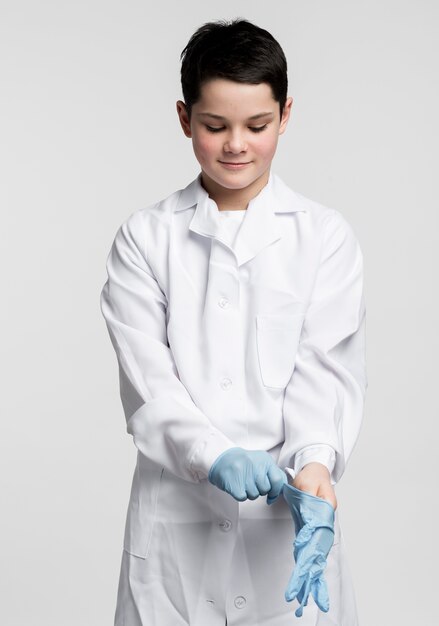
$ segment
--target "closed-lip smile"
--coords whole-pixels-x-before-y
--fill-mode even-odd
[[[236,165],[240,165],[247,164],[250,162],[230,162],[220,161],[221,163],[225,164]]]
[[[219,161],[223,166],[225,169],[234,170],[240,170],[245,168],[246,166],[251,164],[251,162],[227,162]]]

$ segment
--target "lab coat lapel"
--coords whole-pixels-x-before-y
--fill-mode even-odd
[[[282,237],[281,225],[276,219],[275,213],[273,211],[276,199],[273,193],[273,174],[271,173],[267,185],[250,201],[243,221],[237,236],[235,244],[235,253],[238,261],[238,265],[248,262],[264,248],[278,240]]]
[[[248,207],[236,239],[234,251],[239,266],[249,261],[267,246],[282,238],[282,223],[276,220],[276,212],[307,211],[299,196],[284,183],[277,175],[270,171],[268,182],[256,196],[250,200]],[[191,231],[200,235],[221,240],[222,224],[217,205],[201,184],[201,172],[180,194],[175,211],[197,206],[189,225]]]

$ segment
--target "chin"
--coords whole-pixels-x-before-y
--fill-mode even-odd
[[[212,173],[206,172],[209,177],[218,184],[229,189],[240,189],[250,185],[261,177],[263,173],[249,172],[246,167],[246,171],[233,171],[231,170],[225,173],[222,171],[219,173]]]
[[[248,180],[243,178],[239,178],[236,176],[233,180],[227,179],[217,179],[217,183],[223,187],[232,190],[236,190],[245,188],[249,186],[253,181],[253,179]]]

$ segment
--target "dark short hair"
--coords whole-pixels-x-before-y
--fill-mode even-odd
[[[257,84],[268,83],[271,87],[273,97],[279,104],[281,117],[286,102],[288,85],[286,57],[280,45],[269,32],[242,18],[231,20],[221,20],[205,23],[194,32],[181,54],[181,78],[182,90],[189,118],[191,118],[192,105],[200,99],[202,85],[210,79],[223,78],[243,83]]]

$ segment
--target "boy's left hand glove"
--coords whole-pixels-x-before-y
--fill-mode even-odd
[[[285,592],[285,599],[289,602],[297,597],[300,605],[295,612],[296,617],[301,617],[303,613],[303,606],[307,605],[310,591],[318,607],[324,612],[329,611],[329,600],[327,586],[323,573],[326,566],[326,559],[333,544],[334,538],[334,527],[335,509],[328,501],[298,489],[286,483],[283,487],[283,495],[291,511],[295,525],[296,537],[294,543],[294,558],[296,564]]]

